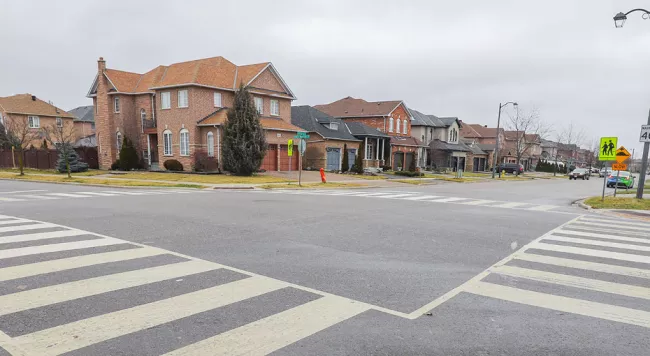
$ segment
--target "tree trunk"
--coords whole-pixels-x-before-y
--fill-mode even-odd
[[[24,152],[22,146],[21,146],[19,150],[18,149],[19,154],[18,158],[20,174],[18,175],[23,176],[24,176]]]

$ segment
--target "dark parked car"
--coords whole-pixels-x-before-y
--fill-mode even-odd
[[[505,171],[507,173],[514,173],[519,172],[521,175],[524,171],[524,169],[523,165],[519,164],[511,163],[504,163],[497,166],[497,172]]]
[[[585,180],[589,180],[590,174],[589,170],[584,168],[577,168],[575,169],[569,173],[569,180],[573,179],[575,180],[580,179]]]

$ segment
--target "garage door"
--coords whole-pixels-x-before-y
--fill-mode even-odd
[[[277,171],[277,152],[276,145],[269,145],[265,156],[262,162],[260,169],[267,171]]]
[[[333,148],[327,147],[329,148],[326,148],[327,153],[327,157],[326,168],[329,171],[336,171],[340,170],[340,160],[341,156],[340,152],[340,148]]]
[[[280,145],[280,171],[289,171],[291,166],[291,171],[297,171],[299,167],[298,157],[298,148],[295,144],[293,147],[293,155],[290,160],[288,154],[288,145]]]
[[[357,150],[355,149],[348,149],[348,165],[350,169],[352,168],[355,163],[356,158],[356,154]]]

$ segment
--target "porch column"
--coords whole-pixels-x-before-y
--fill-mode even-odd
[[[368,141],[367,135],[364,139],[364,150],[363,148],[364,157],[361,158],[364,160],[366,160],[367,155],[368,157],[366,150],[367,152],[367,139]]]
[[[381,156],[382,164],[385,160],[385,139],[381,139]]]
[[[151,150],[150,146],[151,146],[150,140],[150,136],[151,135],[147,134],[147,157],[149,169],[151,169]]]
[[[380,139],[378,138],[376,138],[376,160],[379,161],[379,151]]]

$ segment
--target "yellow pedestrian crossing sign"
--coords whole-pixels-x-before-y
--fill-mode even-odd
[[[611,161],[616,160],[617,137],[602,137],[600,140],[598,160],[601,161]]]

